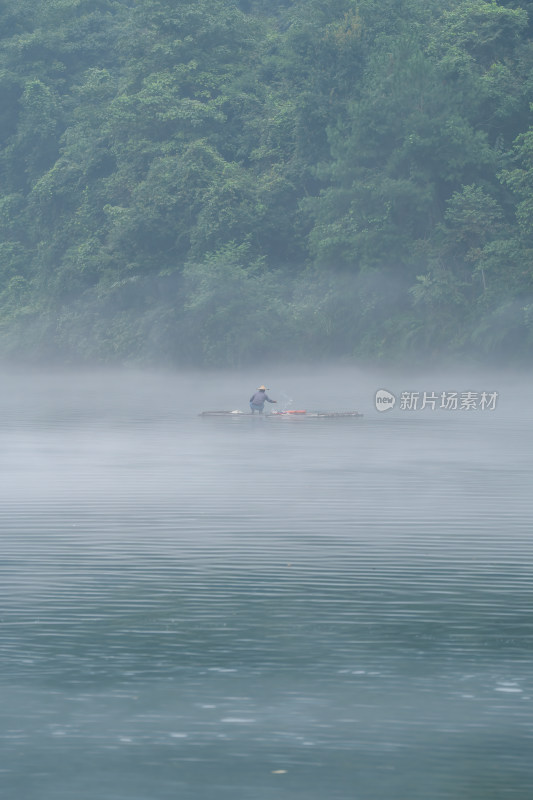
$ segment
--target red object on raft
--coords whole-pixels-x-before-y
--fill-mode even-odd
[[[272,413],[282,415],[287,414],[305,414],[308,412],[305,410],[287,410],[285,411],[277,411]]]

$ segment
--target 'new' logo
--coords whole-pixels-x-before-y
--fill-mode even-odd
[[[381,389],[376,392],[375,397],[375,404],[376,410],[382,412],[390,410],[393,408],[396,402],[396,398],[394,394],[385,389]]]

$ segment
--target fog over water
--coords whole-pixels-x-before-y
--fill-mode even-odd
[[[237,373],[1,373],[0,420],[0,704],[0,783],[3,797],[24,800],[325,800],[329,799],[404,800],[519,798],[533,797],[533,546],[532,379],[508,372],[412,374],[363,371],[347,365],[328,368],[277,368]],[[280,408],[363,412],[364,417],[198,417],[202,410],[248,410],[249,395],[264,381]],[[475,392],[476,410],[439,410],[441,392]],[[436,409],[401,409],[401,392],[436,393]],[[377,413],[373,394],[384,388],[398,397],[393,411]],[[478,408],[482,392],[498,392],[495,410]]]

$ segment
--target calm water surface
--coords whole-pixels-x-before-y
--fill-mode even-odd
[[[244,408],[259,375],[222,386],[215,379],[134,374],[123,376],[3,376],[0,406],[0,656],[0,786],[8,800],[346,800],[531,799],[533,795],[533,541],[532,537],[533,433],[531,413],[507,382],[481,388],[501,391],[496,412],[374,412],[371,381],[356,380],[353,392],[364,419],[199,418],[196,412],[211,407]],[[327,377],[314,390],[321,407],[349,408],[334,399],[340,377]],[[283,378],[293,393],[298,379]],[[306,406],[313,390],[305,387]]]

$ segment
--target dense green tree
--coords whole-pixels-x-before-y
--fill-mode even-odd
[[[0,0],[0,346],[5,354],[76,359],[238,364],[276,352],[382,358],[471,351],[526,358],[533,342],[533,123],[533,4],[513,0],[181,0]]]

